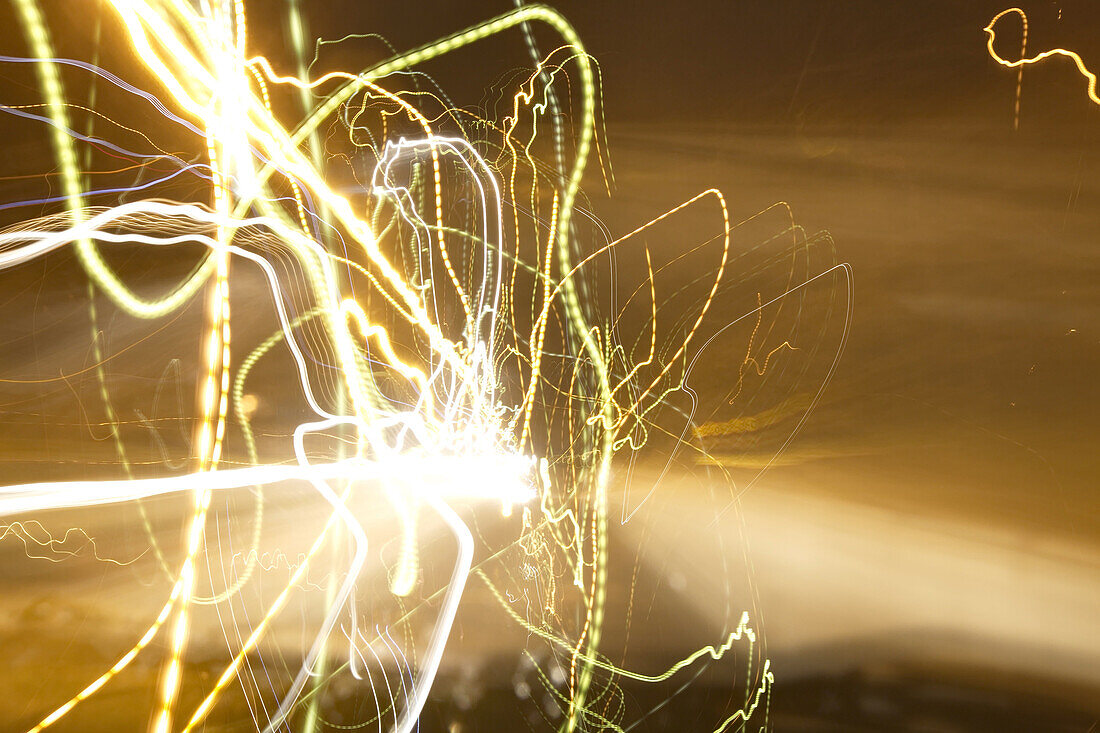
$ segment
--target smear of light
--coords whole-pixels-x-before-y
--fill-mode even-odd
[[[142,513],[150,545],[170,583],[153,621],[109,668],[42,718],[32,732],[51,727],[105,687],[168,630],[150,731],[201,730],[232,687],[241,688],[258,730],[285,730],[300,713],[306,731],[320,725],[322,693],[343,670],[371,692],[379,730],[384,716],[399,733],[414,729],[434,684],[468,579],[481,579],[511,620],[564,658],[562,680],[547,679],[568,730],[626,727],[606,712],[618,680],[658,685],[685,670],[723,661],[736,642],[748,642],[744,705],[714,724],[717,732],[756,715],[774,680],[746,612],[732,617],[719,642],[688,653],[661,673],[647,674],[614,664],[600,651],[608,618],[610,485],[615,455],[641,451],[673,398],[698,397],[687,381],[703,350],[743,318],[757,318],[737,383],[767,374],[770,359],[798,345],[766,342],[762,310],[836,274],[851,282],[846,264],[825,268],[743,315],[713,317],[737,259],[731,233],[769,210],[734,225],[723,193],[710,188],[617,238],[588,209],[581,186],[594,147],[608,188],[611,183],[599,140],[597,68],[570,24],[553,8],[518,4],[518,9],[361,70],[309,77],[307,26],[296,2],[288,5],[294,75],[251,50],[244,1],[108,0],[122,39],[159,88],[145,91],[93,63],[57,57],[42,9],[32,0],[14,0],[33,58],[0,57],[0,63],[33,63],[46,114],[4,106],[4,111],[48,126],[62,194],[34,201],[64,209],[0,231],[0,269],[19,268],[71,245],[91,285],[121,311],[144,320],[164,319],[198,300],[205,310],[188,472],[147,478],[133,467],[113,404],[98,335],[93,340],[97,381],[123,479],[16,484],[0,489],[0,515],[5,517],[107,506],[137,506],[157,496],[191,495],[181,559],[174,565]],[[500,119],[475,114],[417,86],[423,76],[412,69],[511,29],[523,31],[532,62],[502,101]],[[438,610],[422,649],[401,648],[391,628],[364,621],[360,597],[374,591],[365,579],[369,534],[353,503],[372,486],[381,487],[395,521],[397,556],[387,585],[391,601],[414,604],[402,620],[433,603]],[[96,113],[68,101],[61,70],[122,89],[191,137],[198,163],[157,149],[155,130],[110,123],[145,140],[133,150],[91,132]],[[643,236],[708,202],[717,234],[679,256],[705,252],[704,275],[690,309],[667,315],[657,293],[662,272]],[[600,268],[615,254],[645,259],[649,314],[644,357],[631,361],[594,301],[609,284]],[[272,485],[305,484],[326,504],[327,518],[302,553],[260,549],[260,527]],[[277,685],[259,653],[294,596],[312,588],[307,573],[322,565],[321,621],[287,684]],[[103,247],[162,248],[203,249],[191,272],[159,297],[142,296],[104,256]],[[216,608],[230,655],[193,710],[179,705],[194,617],[205,605]],[[280,327],[241,360],[236,295],[239,268],[260,272]],[[433,513],[455,539],[455,556],[444,588],[420,599],[420,516]],[[702,439],[801,413],[800,428],[831,376],[851,322],[848,309],[838,350],[813,398],[764,410],[751,422],[724,421],[695,429],[692,412],[678,442],[706,455]],[[298,421],[277,457],[263,460],[252,424],[257,404],[301,398],[312,414]],[[145,172],[153,163],[172,164],[173,172],[139,183],[88,189],[90,151],[102,145]],[[215,495],[254,496],[254,530],[244,552],[208,530]],[[478,561],[481,538],[461,512],[473,501],[492,504],[519,530],[507,546]],[[297,380],[246,401],[245,381],[278,344],[289,350]],[[224,549],[234,581],[205,598],[196,591],[200,569]],[[510,552],[523,553],[522,578],[502,590],[485,568]],[[367,162],[353,186],[335,183],[328,169],[338,156]],[[193,201],[157,197],[186,172],[205,188]],[[562,44],[541,57],[531,28],[538,22],[557,34]],[[249,583],[261,583],[267,600],[260,613],[246,611],[242,596]],[[328,125],[346,135],[352,151],[327,157]],[[280,119],[274,99],[289,94],[302,116],[291,125]],[[226,467],[235,428],[245,443],[247,466]],[[339,444],[332,460],[318,460],[306,443],[324,438]],[[539,154],[540,130],[551,129],[553,165]],[[658,490],[655,484],[621,519],[629,522]],[[577,233],[590,226],[604,241],[589,247]],[[510,604],[521,595],[534,600],[523,617]],[[397,663],[393,685],[376,646]],[[665,320],[680,324],[672,340],[662,337]],[[564,111],[576,110],[571,146]],[[100,318],[93,299],[89,312],[96,335]],[[90,115],[85,133],[73,121],[82,113]],[[579,621],[566,623],[566,596]],[[269,680],[272,695],[260,695],[260,676]],[[91,207],[119,193],[115,205]],[[338,646],[346,663],[331,661]],[[272,577],[282,563],[289,577]]]

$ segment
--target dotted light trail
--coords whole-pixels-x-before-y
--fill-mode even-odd
[[[987,35],[987,48],[990,55],[997,63],[1008,68],[1020,69],[1017,78],[1014,124],[1018,127],[1020,84],[1023,66],[1036,64],[1053,57],[1064,57],[1072,60],[1078,71],[1087,81],[1087,95],[1094,104],[1100,104],[1100,99],[1097,95],[1097,76],[1087,68],[1084,61],[1079,54],[1061,47],[1042,52],[1030,57],[1026,57],[1027,33],[1027,16],[1021,8],[1013,7],[997,13],[983,30]],[[1018,15],[1022,23],[1022,41],[1020,58],[1014,61],[1010,61],[1001,56],[993,47],[996,37],[995,26],[1004,17],[1011,14]]]
[[[527,5],[363,69],[312,74],[327,41],[312,47],[299,2],[287,3],[288,58],[267,58],[253,44],[245,0],[107,0],[102,32],[124,46],[129,70],[59,56],[46,10],[33,0],[12,0],[31,57],[4,57],[2,63],[34,69],[37,104],[0,106],[24,125],[46,126],[61,195],[0,205],[56,207],[0,230],[0,271],[14,272],[71,250],[87,280],[97,393],[115,457],[116,478],[28,482],[0,487],[0,540],[21,542],[29,557],[60,561],[86,556],[121,567],[150,562],[165,582],[145,589],[157,610],[110,665],[48,703],[28,730],[43,731],[63,720],[79,728],[83,710],[141,658],[159,670],[147,723],[151,733],[202,730],[245,706],[257,731],[327,730],[325,704],[349,678],[365,710],[356,728],[414,731],[436,681],[466,587],[474,579],[530,643],[515,654],[534,663],[548,729],[625,731],[659,708],[629,710],[622,685],[656,685],[670,700],[710,665],[736,665],[737,701],[709,726],[715,732],[766,722],[773,672],[748,613],[730,608],[718,639],[654,673],[632,668],[606,651],[607,630],[630,628],[608,591],[635,581],[612,578],[613,466],[629,466],[657,435],[702,467],[717,465],[706,441],[764,429],[793,414],[804,421],[834,371],[850,322],[850,269],[834,262],[788,265],[780,288],[743,312],[731,313],[738,259],[772,245],[790,262],[832,246],[827,236],[807,238],[782,204],[735,223],[723,192],[709,188],[617,238],[600,224],[581,185],[593,157],[609,187],[597,67],[566,18],[550,7]],[[106,347],[104,309],[169,330],[191,305],[203,311],[187,452],[173,465],[155,417],[143,422],[164,454],[162,463],[138,461],[108,369],[132,355]],[[782,362],[813,354],[764,312],[827,284],[845,298],[843,334],[815,391],[749,418],[695,423],[698,396],[688,383],[705,349],[743,322],[755,324],[732,371],[732,405]],[[499,109],[458,108],[423,70],[432,62],[506,32],[522,35],[533,64],[501,82]],[[149,551],[123,561],[101,556],[96,539],[78,527],[51,535],[48,516],[84,517],[104,507],[137,515]],[[111,256],[113,252],[198,254],[191,270],[156,298]],[[618,255],[646,265],[622,311],[644,301],[637,345],[617,340],[627,320],[602,315]],[[292,487],[325,507],[320,527],[291,529],[296,548],[270,545],[269,518]],[[210,679],[194,680],[188,656],[215,613],[225,651]],[[705,242],[680,242],[671,258],[647,238],[693,214],[711,218]],[[156,498],[189,498],[181,541],[160,535],[145,504]],[[297,603],[314,616],[299,655],[281,646]],[[77,83],[130,100],[94,111],[72,95]],[[657,493],[657,483],[638,501],[623,500],[621,523],[641,521]],[[293,424],[257,428],[272,405],[300,405]],[[230,533],[229,502],[255,502],[242,537]],[[739,251],[733,237],[775,216],[777,229]],[[442,526],[454,539],[445,549],[424,540],[426,526]],[[662,287],[688,261],[701,263],[691,282]],[[481,524],[486,511],[510,533],[502,545]],[[257,313],[278,321],[276,332],[254,334]],[[1068,54],[1096,87],[1077,55],[1058,50],[1004,65],[1014,67],[1057,53]],[[293,380],[257,376],[278,361]],[[445,580],[427,572],[452,552]],[[375,583],[370,568],[382,557],[385,584]],[[557,45],[543,55],[538,45],[544,31]],[[338,43],[379,42],[378,37],[351,35]],[[392,517],[384,538],[370,522]],[[30,389],[43,381],[2,377]],[[690,398],[691,414],[673,404]],[[181,374],[178,359],[163,374]]]

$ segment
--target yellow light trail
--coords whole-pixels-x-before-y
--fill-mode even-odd
[[[149,725],[151,733],[200,730],[234,689],[262,704],[261,731],[321,726],[319,699],[329,681],[348,669],[358,681],[374,646],[360,606],[369,537],[355,505],[371,486],[380,488],[394,516],[394,556],[385,600],[402,609],[402,621],[434,604],[438,615],[411,663],[394,652],[404,699],[387,689],[376,702],[397,733],[410,733],[427,701],[468,578],[476,572],[517,625],[569,658],[566,690],[555,690],[565,730],[620,729],[605,705],[617,679],[659,685],[690,666],[722,662],[736,642],[749,643],[744,706],[716,725],[718,732],[755,714],[773,682],[768,660],[753,668],[759,650],[747,614],[731,618],[721,642],[690,653],[662,674],[646,675],[610,663],[601,650],[609,611],[609,487],[615,454],[644,447],[634,427],[653,424],[671,394],[687,391],[685,365],[716,335],[712,323],[733,262],[730,209],[721,191],[709,188],[629,232],[589,247],[581,185],[597,136],[599,96],[595,66],[570,23],[552,8],[530,4],[358,71],[334,71],[310,79],[305,24],[292,2],[289,27],[296,72],[288,76],[250,47],[245,0],[107,0],[120,36],[158,87],[148,99],[194,135],[193,148],[173,158],[159,149],[152,130],[111,123],[157,150],[159,163],[201,157],[202,194],[183,202],[150,195],[105,207],[87,206],[84,187],[94,171],[82,171],[70,117],[91,110],[68,102],[47,25],[35,0],[13,0],[30,46],[65,200],[66,217],[40,217],[0,232],[0,269],[16,268],[71,244],[87,277],[120,311],[145,320],[165,319],[205,295],[190,473],[140,478],[131,471],[103,366],[132,347],[105,356],[95,343],[100,393],[126,475],[118,480],[21,484],[0,488],[0,515],[132,505],[157,496],[191,494],[179,561],[163,561],[170,582],[152,620],[111,666],[44,715],[31,731],[52,727],[104,688],[167,631]],[[521,73],[502,120],[451,107],[444,94],[402,88],[402,75],[495,35],[524,30],[535,67]],[[716,235],[702,245],[680,248],[673,262],[700,250],[708,254],[705,274],[676,343],[664,344],[653,250],[643,238],[672,217],[687,216],[713,199]],[[247,583],[273,583],[265,557],[294,558],[293,551],[260,549],[266,486],[297,481],[325,503],[326,521],[309,535],[292,570],[256,611],[243,598]],[[632,364],[586,293],[606,286],[602,262],[633,247],[642,249],[649,296],[646,357]],[[515,536],[490,559],[522,551],[542,622],[521,618],[474,558],[484,537],[458,509],[472,501],[524,509]],[[329,569],[319,627],[292,676],[262,691],[255,671],[311,567]],[[104,248],[163,248],[202,245],[194,270],[159,298],[141,297],[103,257]],[[224,545],[210,530],[213,498],[254,489],[255,521],[240,576],[203,594],[203,560],[211,571]],[[229,653],[193,709],[186,709],[188,645],[205,607],[217,610]],[[280,327],[240,360],[234,353],[242,339],[237,271],[260,274]],[[434,594],[421,587],[418,516],[434,515],[456,540],[450,578]],[[294,397],[309,406],[275,457],[261,453],[250,410]],[[285,346],[297,380],[245,401],[245,378],[276,345]],[[367,161],[369,176],[351,192],[325,169],[341,156]],[[537,22],[556,34],[561,43],[540,59],[529,25]],[[571,160],[559,114],[569,107],[577,110]],[[541,132],[550,126],[558,169],[542,161]],[[336,458],[307,450],[306,439],[336,441]],[[291,125],[279,117],[288,93],[303,115]],[[231,448],[238,425],[249,459],[239,468]],[[343,667],[331,660],[340,633],[349,645]],[[338,149],[327,128],[346,132],[351,154]],[[355,135],[377,117],[367,145]],[[161,545],[146,520],[150,542],[161,558]],[[580,104],[559,106],[568,88]],[[755,330],[743,366],[754,363]]]
[[[1017,68],[1021,69],[1025,66],[1039,63],[1047,59],[1055,56],[1068,58],[1073,61],[1078,71],[1087,81],[1087,93],[1090,100],[1095,104],[1100,104],[1100,99],[1097,95],[1097,76],[1088,69],[1080,55],[1067,49],[1057,48],[1042,52],[1032,57],[1026,57],[1027,20],[1024,11],[1016,6],[1002,11],[993,17],[987,26],[983,29],[987,36],[987,49],[991,57],[999,64],[1008,68]],[[1023,24],[1023,44],[1021,48],[1021,58],[1014,61],[1010,61],[1001,56],[994,48],[994,43],[996,38],[995,27],[999,20],[1008,14],[1015,14],[1019,16]],[[1019,86],[1021,77],[1017,78],[1017,98],[1016,119],[1018,123]]]

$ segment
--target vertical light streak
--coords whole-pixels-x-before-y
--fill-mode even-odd
[[[215,40],[217,86],[212,95],[211,123],[207,132],[208,157],[213,177],[214,209],[221,217],[228,218],[231,208],[228,175],[234,175],[247,187],[253,177],[247,173],[251,166],[245,131],[248,122],[237,106],[246,85],[243,66],[245,35],[243,2],[235,0],[233,19],[224,15],[219,4],[209,19],[219,33]],[[230,337],[229,254],[226,247],[233,237],[233,230],[219,224],[216,239],[220,246],[213,252],[216,259],[214,292],[207,341],[206,379],[202,392],[201,419],[198,441],[198,466],[200,471],[213,471],[218,467],[223,446],[229,393]],[[174,705],[181,681],[183,660],[187,644],[197,559],[202,548],[211,496],[208,490],[198,487],[195,491],[193,516],[187,534],[186,553],[179,581],[181,587],[177,619],[170,641],[169,655],[163,670],[158,708],[151,723],[150,733],[170,733]]]
[[[1019,122],[1021,99],[1023,65],[1018,68],[1015,96],[1014,113],[1014,130],[1019,130]],[[1020,58],[1026,58],[1027,41],[1028,31],[1028,23],[1026,14],[1022,11],[1019,13],[1022,25],[1022,38],[1021,43]]]

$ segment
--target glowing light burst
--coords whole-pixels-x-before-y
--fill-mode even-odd
[[[289,3],[294,74],[278,73],[276,62],[252,54],[244,0],[109,0],[109,26],[123,38],[155,88],[140,89],[91,62],[57,57],[43,10],[32,0],[12,0],[32,56],[4,62],[34,65],[41,102],[2,110],[47,125],[60,182],[59,213],[17,223],[0,233],[0,269],[18,268],[70,245],[95,291],[134,319],[169,319],[199,300],[206,308],[197,379],[198,397],[187,472],[156,472],[133,461],[106,374],[100,336],[93,337],[94,369],[120,476],[112,479],[26,483],[0,489],[3,535],[59,553],[70,537],[54,538],[30,515],[105,506],[138,507],[153,555],[169,582],[156,615],[112,665],[53,705],[30,730],[41,731],[78,712],[143,654],[162,657],[150,731],[199,730],[232,691],[246,699],[258,730],[316,729],[321,699],[330,680],[351,675],[374,711],[363,724],[407,733],[415,727],[437,674],[467,581],[476,577],[528,638],[543,640],[561,679],[539,673],[569,730],[625,729],[614,680],[656,685],[748,642],[744,701],[713,727],[723,731],[765,714],[772,676],[746,613],[724,637],[656,674],[632,671],[600,652],[608,614],[612,459],[646,445],[649,433],[664,431],[707,463],[702,438],[778,422],[777,411],[809,413],[821,392],[748,423],[727,420],[693,431],[661,428],[655,415],[677,395],[695,396],[687,381],[705,345],[745,318],[756,322],[731,402],[739,398],[747,374],[760,376],[797,346],[786,340],[764,348],[763,310],[822,278],[848,277],[844,264],[789,277],[778,296],[707,331],[714,304],[730,289],[731,233],[782,206],[733,225],[722,192],[709,189],[624,236],[582,252],[576,233],[590,222],[580,185],[593,151],[609,177],[600,144],[596,67],[567,21],[550,7],[526,6],[361,71],[312,74],[304,20]],[[416,67],[490,36],[522,29],[536,68],[524,72],[500,120],[453,106]],[[626,245],[643,249],[646,274],[636,293],[649,294],[641,350],[616,343],[617,324],[600,320],[593,305],[601,287],[590,273]],[[292,598],[308,587],[321,590],[320,619],[296,672],[261,693],[262,650]],[[280,485],[305,486],[326,504],[327,519],[300,553],[260,549],[266,497]],[[113,121],[66,97],[66,78],[124,95],[144,113],[156,112],[193,146],[187,154],[168,154],[154,143],[155,131]],[[513,591],[474,557],[484,537],[469,526],[477,501],[502,511],[516,531],[489,558],[517,555],[533,588],[523,615],[512,608]],[[111,248],[192,252],[197,244],[203,252],[189,274],[158,299],[143,295],[110,260]],[[721,219],[717,237],[658,266],[640,235],[713,200]],[[209,605],[216,609],[230,653],[197,702],[181,698],[196,615]],[[370,538],[360,499],[380,489],[396,540],[385,596],[402,614],[371,621],[369,554],[389,542]],[[256,497],[249,547],[232,554],[233,578],[219,584],[212,569],[225,541],[211,531],[211,516],[223,494]],[[429,514],[450,531],[457,545],[451,573],[438,593],[421,596],[420,527]],[[706,275],[684,291],[695,299],[670,329],[659,330],[657,280],[687,255],[706,259]],[[262,282],[280,328],[240,358],[240,273]],[[154,530],[144,500],[181,494],[192,497],[180,558]],[[259,401],[304,401],[309,411],[276,446],[259,440],[251,424]],[[159,179],[115,189],[91,188],[90,158],[104,151]],[[298,383],[279,390],[245,388],[257,364],[286,348]],[[410,615],[431,605],[437,613],[426,642],[411,655],[392,635]],[[562,44],[540,57],[531,26],[538,22],[557,34]],[[247,607],[242,590],[259,575],[267,589],[261,609]],[[569,93],[580,97],[572,142],[561,113]],[[791,219],[781,232],[797,251],[811,246]],[[556,167],[543,162],[540,130],[550,130]],[[624,524],[654,495],[623,504]],[[348,162],[342,180],[331,175],[332,158]],[[247,456],[227,453],[237,434]],[[282,123],[293,106],[301,107],[296,125]],[[306,581],[312,567],[330,580]],[[92,298],[93,335],[101,332]]]

